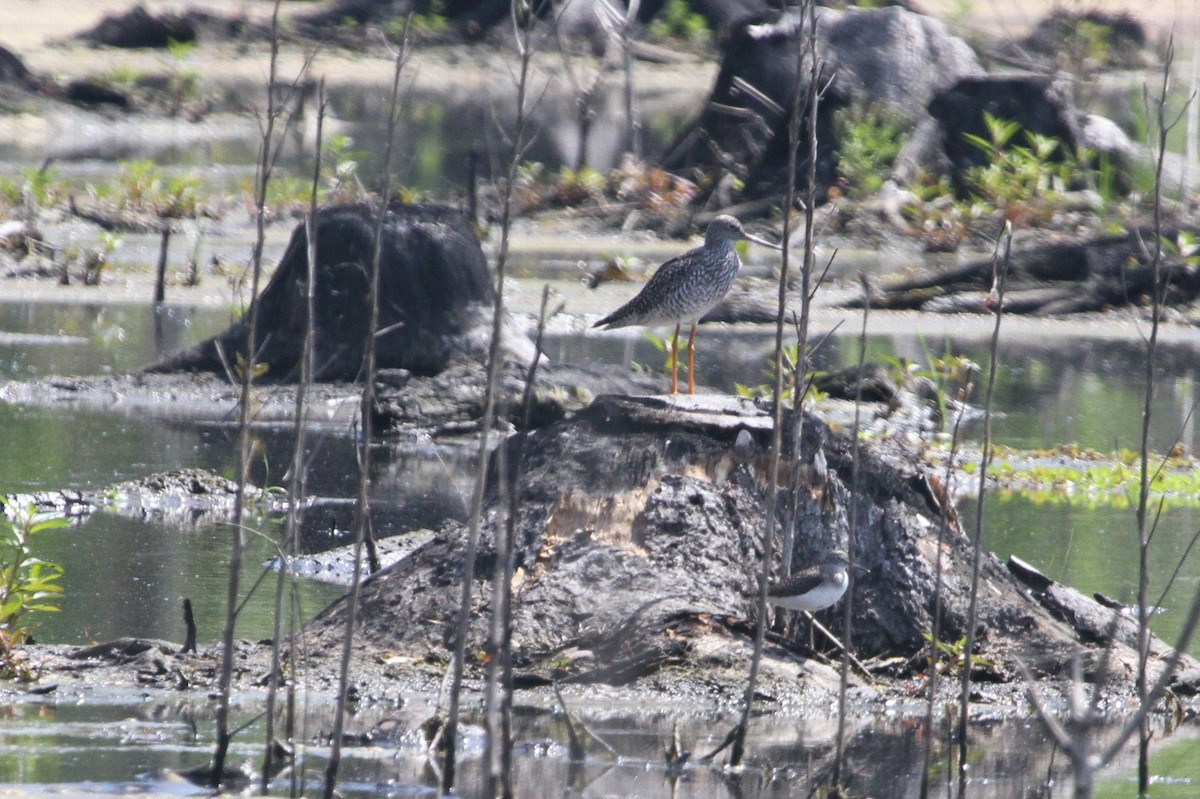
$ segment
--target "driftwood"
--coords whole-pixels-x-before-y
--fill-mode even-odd
[[[1005,312],[1036,315],[1053,315],[1145,305],[1151,293],[1153,233],[1145,228],[1118,236],[1104,236],[1084,241],[1044,244],[1011,252],[1004,304]],[[993,269],[991,257],[878,285],[869,300],[871,308],[955,312],[980,312],[986,310]],[[1181,231],[1170,230],[1163,233],[1162,278],[1166,286],[1164,305],[1180,307],[1194,303],[1200,293],[1200,274],[1195,265],[1179,258],[1176,245]],[[863,307],[864,297],[846,302],[847,307]]]
[[[170,218],[161,217],[148,213],[120,210],[110,210],[90,205],[78,205],[73,195],[69,199],[69,209],[71,214],[94,224],[106,231],[138,233],[160,233],[171,228]]]

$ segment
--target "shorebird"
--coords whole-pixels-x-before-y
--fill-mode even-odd
[[[819,565],[811,566],[780,582],[771,584],[768,589],[767,601],[777,606],[798,611],[818,611],[836,604],[846,592],[849,581],[847,554],[840,550],[833,550],[826,554]]]
[[[694,347],[698,320],[722,299],[730,289],[741,265],[733,243],[743,239],[774,249],[782,247],[746,233],[738,219],[722,214],[711,221],[706,230],[704,244],[679,255],[663,264],[634,298],[592,326],[609,329],[637,325],[675,325],[672,341],[672,373],[670,393],[675,395],[678,390],[677,362],[679,332],[684,323],[691,324],[687,347],[688,367],[688,394],[695,394],[694,371]]]

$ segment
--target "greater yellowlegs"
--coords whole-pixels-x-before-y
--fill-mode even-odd
[[[679,332],[682,324],[689,323],[691,327],[687,348],[688,366],[688,394],[694,394],[694,345],[698,320],[722,299],[730,289],[741,265],[733,243],[744,239],[777,250],[779,246],[747,234],[738,220],[732,216],[722,215],[713,219],[707,227],[704,244],[686,252],[664,263],[635,297],[612,313],[595,323],[595,327],[615,328],[637,325],[655,326],[673,323],[671,394],[677,393],[677,361]]]
[[[843,597],[849,583],[847,554],[840,550],[832,550],[824,557],[819,565],[812,566],[794,574],[782,582],[770,584],[767,601],[777,606],[798,611],[817,611],[834,605]]]

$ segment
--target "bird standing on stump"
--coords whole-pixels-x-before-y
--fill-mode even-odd
[[[733,244],[742,239],[775,249],[782,248],[746,233],[738,219],[722,214],[713,219],[707,227],[704,244],[686,252],[664,263],[635,297],[612,313],[592,325],[609,329],[637,325],[653,326],[674,323],[675,327],[672,339],[672,374],[670,394],[678,393],[677,361],[679,332],[684,322],[691,325],[687,347],[688,365],[688,394],[694,394],[694,346],[698,320],[728,293],[742,265]]]
[[[840,550],[834,550],[826,554],[819,565],[811,566],[779,583],[769,585],[767,600],[770,604],[793,610],[814,612],[835,605],[846,592],[849,582],[848,567],[849,563],[846,553]]]

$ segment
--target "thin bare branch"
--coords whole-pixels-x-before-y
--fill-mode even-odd
[[[978,616],[978,598],[985,526],[983,514],[986,502],[986,482],[992,455],[992,411],[998,369],[1000,333],[1004,312],[1005,288],[1009,269],[1012,238],[1012,224],[1006,221],[1002,235],[997,238],[993,259],[993,282],[988,302],[993,304],[995,319],[989,346],[989,365],[984,402],[984,425],[978,476],[975,527],[972,543],[972,572],[963,652],[966,659],[960,681],[958,740],[960,795],[964,794],[967,775],[967,736],[969,716],[971,676],[971,661],[976,640],[976,624]]]
[[[325,772],[324,799],[333,799],[340,764],[343,733],[348,699],[352,646],[359,608],[359,597],[362,581],[364,548],[369,553],[370,573],[379,571],[379,562],[370,528],[369,486],[375,397],[374,393],[377,338],[374,334],[379,325],[379,294],[383,229],[389,213],[396,126],[398,122],[400,79],[409,54],[409,28],[412,20],[409,14],[402,33],[400,46],[395,54],[383,164],[383,189],[377,214],[368,292],[369,318],[364,345],[363,384],[359,418],[361,432],[358,457],[360,469],[355,510],[355,537],[352,580],[346,599],[346,621],[343,636],[337,693],[337,709],[331,734],[331,750]]]
[[[455,745],[459,720],[467,638],[476,559],[482,519],[483,496],[487,477],[488,452],[498,401],[499,374],[502,367],[503,349],[504,287],[510,236],[513,192],[521,156],[528,145],[526,137],[529,76],[532,57],[533,10],[529,0],[512,2],[512,17],[520,60],[519,72],[516,79],[517,97],[516,121],[502,202],[501,236],[496,265],[496,287],[487,368],[487,377],[478,451],[479,465],[474,486],[467,527],[466,550],[464,554],[460,601],[451,666],[448,708],[443,743],[445,757],[441,782],[442,791],[447,794],[454,788],[456,775],[456,754]]]
[[[242,527],[252,448],[250,425],[256,351],[255,338],[259,309],[258,295],[262,269],[262,256],[265,239],[265,201],[270,170],[270,154],[274,133],[275,119],[273,94],[270,89],[274,82],[278,63],[278,18],[280,0],[275,0],[271,21],[271,56],[269,64],[267,119],[260,146],[258,172],[255,195],[256,216],[255,235],[251,260],[251,292],[246,343],[241,366],[238,411],[238,475],[231,529],[231,547],[226,602],[226,615],[222,638],[222,654],[218,677],[218,705],[216,717],[216,744],[212,765],[211,787],[219,789],[228,751],[233,735],[229,727],[230,698],[233,664],[233,654],[244,543]]]

